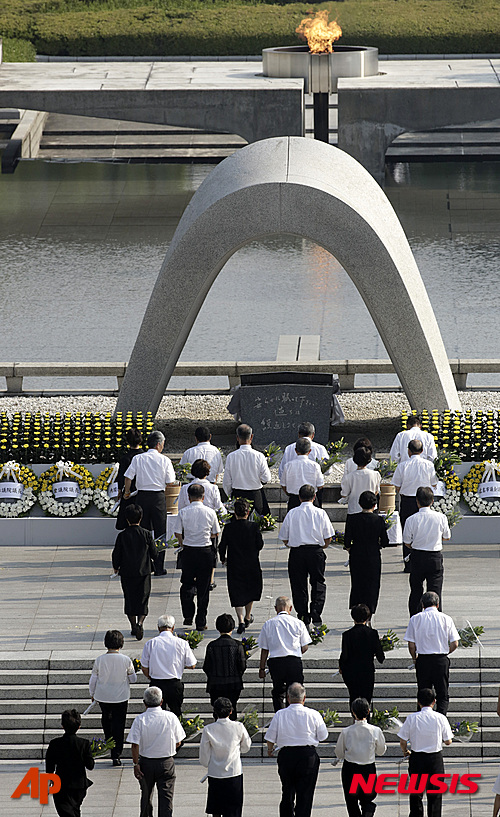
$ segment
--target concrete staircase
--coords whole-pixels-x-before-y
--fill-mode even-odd
[[[48,742],[60,733],[60,716],[63,709],[75,707],[82,713],[89,703],[88,684],[92,663],[87,653],[79,659],[73,652],[67,660],[39,658],[33,652],[26,658],[15,656],[3,662],[0,674],[0,759],[19,759],[37,761],[43,758]],[[483,658],[479,667],[478,657],[463,650],[452,660],[449,719],[453,721],[466,719],[479,722],[479,731],[468,745],[455,742],[446,751],[447,756],[474,759],[499,756],[500,728],[496,710],[500,664],[500,656]],[[404,650],[396,650],[389,654],[383,667],[377,670],[374,703],[377,709],[397,707],[403,717],[415,710],[416,689],[414,673],[407,669],[410,660]],[[307,704],[316,709],[336,709],[340,713],[343,727],[351,724],[346,689],[336,672],[337,660],[306,658],[305,683],[308,695]],[[245,675],[245,688],[240,699],[239,713],[247,706],[255,706],[259,714],[259,725],[266,726],[272,717],[269,679],[263,684],[258,678],[258,662],[255,654]],[[183,711],[185,715],[199,714],[208,722],[211,718],[211,710],[205,688],[205,677],[201,669],[185,673],[185,695]],[[127,726],[132,722],[134,716],[143,710],[142,697],[146,684],[141,673],[132,689]],[[81,735],[89,738],[102,735],[99,707],[83,719]],[[180,758],[198,757],[199,735],[185,743],[178,753]],[[341,727],[330,729],[329,741],[319,747],[322,757],[334,757],[333,749]],[[396,736],[385,734],[388,744],[387,756],[400,758],[399,742]],[[263,733],[254,735],[250,756],[260,757],[264,749]],[[130,757],[130,748],[126,745],[123,756]]]
[[[338,526],[337,523],[344,523],[347,515],[347,505],[342,505],[337,502],[340,497],[340,483],[329,483],[323,489],[323,508],[328,514],[335,527],[343,528],[343,524]],[[287,506],[287,496],[281,489],[278,483],[269,483],[265,486],[265,490],[271,510],[271,514],[281,522],[286,514]]]

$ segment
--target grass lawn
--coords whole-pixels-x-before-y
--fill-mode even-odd
[[[331,19],[336,18],[345,33],[340,43],[377,45],[381,53],[488,53],[500,51],[500,16],[498,0],[346,0],[342,2],[305,3],[297,2],[260,2],[256,0],[0,0],[0,35],[4,40],[4,60],[9,61],[34,60],[34,53],[71,56],[140,55],[257,55],[264,47],[299,43],[295,28],[311,9],[329,8]]]

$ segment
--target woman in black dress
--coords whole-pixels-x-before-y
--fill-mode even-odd
[[[135,635],[137,640],[141,640],[143,636],[143,623],[148,613],[148,605],[151,588],[151,564],[156,555],[152,533],[139,526],[142,519],[142,510],[139,505],[129,504],[125,511],[128,526],[125,530],[118,534],[112,554],[112,562],[115,573],[119,573],[124,597],[124,611],[129,619],[131,626],[131,635]]]
[[[372,491],[363,491],[358,500],[362,509],[362,513],[350,515],[346,524],[344,546],[349,552],[349,566],[351,577],[351,589],[349,603],[350,609],[358,604],[366,604],[373,616],[376,610],[380,591],[381,567],[381,548],[389,546],[388,538],[384,518],[374,513],[377,503],[377,497]]]
[[[261,532],[257,523],[249,521],[250,505],[246,499],[236,499],[234,503],[234,518],[224,526],[219,547],[219,553],[222,564],[227,563],[227,582],[230,601],[235,610],[239,623],[237,633],[242,634],[253,621],[253,616],[251,612],[254,601],[259,601],[262,593],[262,573],[259,560],[259,553],[263,546],[263,540]]]
[[[350,707],[356,698],[364,698],[371,704],[373,694],[375,675],[374,657],[382,664],[385,659],[385,654],[382,648],[377,630],[370,627],[370,611],[366,604],[356,604],[351,611],[351,615],[355,623],[353,627],[342,634],[342,643],[341,654],[339,658],[339,670],[349,691]]]
[[[124,530],[128,527],[125,514],[125,510],[128,505],[134,502],[134,496],[126,500],[123,497],[124,475],[134,457],[138,454],[142,452],[142,435],[136,428],[132,427],[127,430],[125,437],[128,447],[122,454],[119,460],[119,468],[117,477],[117,481],[119,492],[118,496],[120,500],[120,504],[115,526],[117,530]],[[131,487],[131,493],[136,490],[135,479],[133,479]]]

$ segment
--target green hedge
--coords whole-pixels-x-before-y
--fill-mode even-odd
[[[35,60],[36,54],[35,46],[27,40],[3,38],[3,59],[7,62],[31,62]]]
[[[343,43],[377,45],[381,53],[487,53],[500,51],[498,0],[363,0],[309,4],[293,2],[262,3],[257,0],[119,0],[2,0],[0,7],[0,36],[31,42],[40,54],[68,56],[143,55],[257,55],[265,47],[298,43],[295,27],[311,8],[329,8],[344,30]]]

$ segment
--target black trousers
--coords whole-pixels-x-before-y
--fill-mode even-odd
[[[165,495],[164,491],[143,491],[139,490],[137,494],[134,498],[135,503],[141,507],[143,514],[141,525],[144,529],[153,531],[155,539],[166,533],[166,522],[167,516]],[[154,571],[155,575],[159,575],[163,572],[164,566],[165,553],[164,551],[155,557],[154,562]]]
[[[60,817],[81,817],[81,806],[86,795],[88,789],[66,789],[65,791],[61,791],[53,795],[54,805],[59,816]]]
[[[265,502],[264,503],[265,495],[263,489],[253,490],[249,490],[234,488],[232,488],[231,499],[242,498],[247,499],[253,503],[253,508],[258,514],[262,514],[266,513]]]
[[[409,774],[426,774],[429,776],[427,780],[426,788],[435,789],[435,787],[430,781],[431,775],[444,773],[444,765],[441,751],[435,753],[413,752],[412,750],[409,760]],[[433,795],[427,794],[427,817],[441,817],[442,811],[442,795]],[[424,813],[423,804],[423,792],[420,794],[409,795],[410,807],[409,817],[423,817]],[[419,779],[417,782],[417,790],[419,787]]]
[[[213,706],[216,700],[220,697],[228,698],[231,702],[232,706],[232,711],[229,717],[230,720],[237,721],[237,704],[242,690],[240,686],[232,685],[226,685],[212,686],[210,690],[210,697],[211,705]]]
[[[349,817],[367,817],[374,814],[376,807],[374,801],[377,794],[374,792],[370,794],[366,793],[358,786],[358,792],[351,794],[349,792],[354,774],[361,774],[366,781],[370,774],[376,774],[376,770],[375,763],[363,765],[350,762],[344,759],[341,772],[342,783],[347,810]]]
[[[326,598],[325,566],[326,562],[326,555],[324,549],[317,545],[303,545],[294,548],[290,548],[288,562],[288,572],[291,588],[293,601],[298,617],[302,619],[307,626],[311,622],[321,622],[321,616]],[[311,586],[311,601],[309,606],[308,589],[307,582],[308,578]]]
[[[295,682],[303,684],[304,679],[302,659],[295,656],[286,656],[268,659],[268,665],[272,681],[273,681],[272,698],[275,713],[284,706],[286,698],[286,691],[289,685]]]
[[[447,714],[449,703],[449,672],[450,660],[446,654],[418,654],[416,662],[416,676],[418,689],[434,688],[436,695],[436,702],[435,711],[445,715]]]
[[[144,777],[140,779],[141,794],[140,817],[153,817],[152,795],[155,784],[158,791],[158,817],[172,817],[173,811],[173,800],[175,781],[175,765],[172,757],[160,758],[139,757],[139,765]]]
[[[282,798],[280,804],[280,817],[310,817],[312,809],[314,795],[320,762],[315,747],[311,746],[294,746],[281,748],[278,755],[278,771],[282,786]]]
[[[404,533],[404,526],[407,518],[418,512],[418,508],[416,498],[416,496],[406,496],[400,494],[400,503],[399,512],[402,531]],[[404,559],[414,552],[403,543],[403,559]],[[405,561],[405,572],[410,572],[410,566]],[[403,541],[404,543],[404,535],[403,536]]]
[[[420,611],[420,601],[424,591],[423,585],[426,581],[426,592],[436,592],[440,599],[439,610],[442,610],[442,588],[444,576],[444,567],[442,551],[433,551],[413,550],[412,548],[410,564],[411,569],[409,581],[410,585],[409,608],[410,617],[414,615]]]
[[[342,677],[349,691],[349,699],[350,707],[355,699],[359,697],[364,698],[371,703],[373,696],[375,673],[374,666],[369,668],[365,667],[360,667],[356,670],[344,670]]]
[[[212,546],[202,547],[196,547],[184,546],[182,553],[182,566],[180,596],[181,606],[184,618],[190,620],[194,618],[196,609],[196,627],[201,630],[206,624],[209,600],[211,573],[214,566],[214,556]],[[195,605],[194,598],[195,594],[197,598],[197,609]]]
[[[182,681],[178,679],[158,679],[150,678],[150,682],[149,686],[155,686],[160,688],[163,696],[162,709],[168,709],[180,718],[183,700],[184,690],[184,685]]]
[[[128,700],[122,702],[114,703],[99,702],[101,713],[101,722],[105,739],[114,738],[115,742],[115,748],[111,749],[111,758],[120,758],[123,749],[124,735],[128,704]]]

